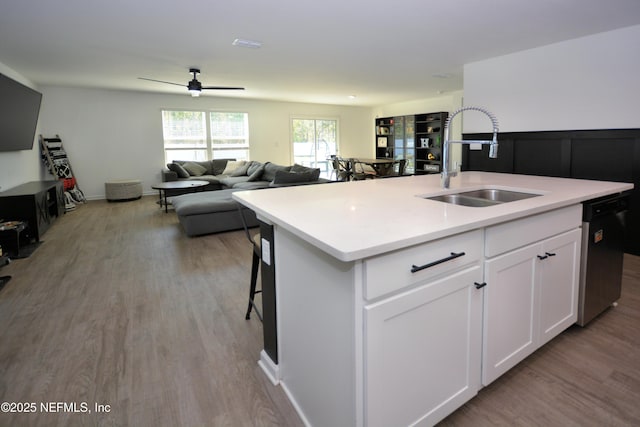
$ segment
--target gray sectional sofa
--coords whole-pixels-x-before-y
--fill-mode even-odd
[[[269,162],[263,163],[255,161],[236,161],[232,159],[218,159],[209,161],[175,161],[162,170],[162,181],[193,180],[202,180],[210,182],[203,190],[240,189],[246,190],[289,185],[298,185],[322,183],[329,181],[319,177],[320,170],[295,164],[291,166],[282,166]]]
[[[263,163],[253,161],[247,162],[239,162],[229,159],[200,162],[172,162],[162,173],[164,181],[189,180],[189,179],[204,180],[210,182],[203,192],[184,194],[172,193],[172,203],[181,224],[188,236],[195,236],[244,228],[237,203],[230,197],[233,192],[243,190],[253,190],[296,185],[305,185],[332,182],[319,177],[320,170],[297,165],[283,166],[269,162]],[[242,211],[247,226],[253,227],[258,225],[255,213],[244,207]]]

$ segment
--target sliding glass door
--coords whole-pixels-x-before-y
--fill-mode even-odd
[[[338,142],[338,120],[332,119],[292,118],[292,130],[293,162],[309,167],[320,168],[323,175],[328,175],[330,171],[330,156],[337,154]]]

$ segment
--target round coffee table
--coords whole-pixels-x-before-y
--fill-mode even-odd
[[[210,183],[208,181],[200,180],[184,180],[180,181],[175,181],[163,182],[158,184],[152,185],[152,189],[159,190],[159,199],[160,207],[161,209],[164,202],[165,212],[166,214],[168,212],[167,195],[167,190],[191,190],[191,192],[197,191],[208,185]]]

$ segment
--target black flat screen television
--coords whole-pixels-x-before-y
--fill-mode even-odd
[[[0,151],[32,150],[33,146],[41,103],[42,94],[0,73]]]

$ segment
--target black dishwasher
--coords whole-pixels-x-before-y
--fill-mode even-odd
[[[624,248],[625,218],[629,202],[628,192],[583,202],[582,247],[578,315],[577,325],[584,326],[620,298],[622,277]]]

